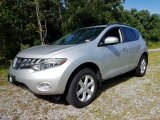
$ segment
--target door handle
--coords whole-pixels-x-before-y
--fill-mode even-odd
[[[125,53],[129,51],[128,50],[127,48],[123,48],[123,52]]]
[[[143,45],[138,45],[139,48],[143,47],[141,46]]]

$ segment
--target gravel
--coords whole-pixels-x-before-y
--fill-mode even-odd
[[[156,119],[160,119],[160,62],[160,58],[158,63],[157,59],[160,55],[158,52],[156,57],[151,59],[152,61],[149,65],[147,72],[145,76],[141,78],[133,76],[129,74],[125,74],[109,80],[105,81],[102,86],[99,93],[97,99],[88,106],[84,108],[80,109],[75,108],[71,105],[67,105],[64,101],[59,100],[54,96],[36,96],[32,93],[26,89],[12,85],[0,86],[0,120],[67,120],[84,120],[88,119],[93,120],[93,119],[98,120],[114,119],[127,120],[133,120]],[[154,60],[157,62],[153,62]]]

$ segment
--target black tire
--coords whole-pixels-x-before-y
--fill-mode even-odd
[[[145,75],[148,63],[148,58],[146,56],[142,55],[139,61],[138,65],[135,70],[135,76],[139,77],[143,77]],[[142,66],[143,63],[145,66],[145,69],[144,67],[142,71],[142,68],[143,64]],[[144,63],[144,62],[145,62],[146,63]]]
[[[68,93],[66,97],[66,101],[70,104],[77,108],[81,108],[86,106],[90,104],[95,98],[98,90],[98,80],[96,75],[91,69],[87,68],[86,68],[84,69],[83,69],[76,74],[71,83],[69,88]],[[85,88],[84,90],[84,87],[81,87],[80,82],[81,81],[82,83],[83,79],[85,79],[88,79],[86,80],[91,82],[87,82],[87,83],[88,84],[82,84],[85,85]],[[82,88],[84,92],[81,93],[83,94],[77,95],[79,90],[80,91]],[[87,85],[89,85],[88,83],[91,83],[92,82],[94,85],[90,87],[86,87]],[[91,95],[86,91],[88,90],[93,90]],[[86,99],[83,99],[84,98],[86,97],[83,97],[84,95],[87,96]],[[85,80],[84,81],[84,83],[85,83]],[[82,100],[81,98],[82,97]],[[89,100],[86,100],[87,99]]]

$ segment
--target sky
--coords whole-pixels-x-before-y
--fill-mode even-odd
[[[130,10],[133,8],[136,8],[139,12],[139,10],[143,10],[143,9],[147,10],[152,14],[157,13],[155,14],[160,14],[160,0],[125,0],[125,4],[124,5],[125,9]]]

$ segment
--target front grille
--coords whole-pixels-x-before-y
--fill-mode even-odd
[[[13,65],[13,69],[17,69],[15,70],[22,69],[27,69],[36,64],[38,64],[38,63],[43,61],[45,59],[41,59],[27,58],[20,58],[16,57],[14,60],[12,67]]]

